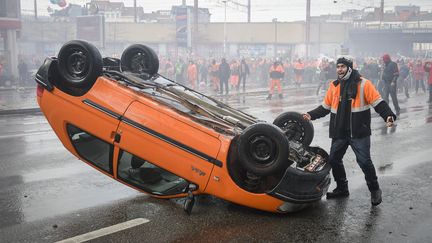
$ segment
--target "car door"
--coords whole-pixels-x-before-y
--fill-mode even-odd
[[[161,174],[163,181],[176,181],[175,183],[191,182],[198,185],[199,190],[204,190],[206,186],[211,172],[214,165],[221,163],[215,159],[220,147],[220,142],[218,138],[203,131],[191,125],[192,121],[171,110],[168,108],[155,102],[144,103],[136,101],[130,105],[122,118],[117,132],[121,137],[120,141],[114,144],[120,148],[117,169],[117,178],[135,186],[150,193],[161,195],[168,195],[174,193],[171,191],[165,192],[155,190],[148,187],[149,183],[140,186],[127,180],[128,177],[133,177],[133,173],[140,173],[140,177],[153,177],[142,179],[152,182],[160,180],[159,176],[153,173]],[[133,171],[140,168],[144,168],[144,172]]]
[[[46,92],[41,100],[44,114],[57,135],[68,150],[75,155],[109,176],[113,177],[113,143],[116,138],[116,133],[121,117],[130,103],[132,99],[129,94],[122,92],[113,92],[117,87],[114,82],[100,78],[95,84],[91,91],[82,97],[74,97],[57,90],[52,93]]]

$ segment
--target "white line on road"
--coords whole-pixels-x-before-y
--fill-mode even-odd
[[[137,218],[132,220],[131,220],[118,224],[97,230],[84,234],[80,235],[57,242],[58,243],[74,243],[83,242],[98,238],[107,235],[121,231],[130,228],[149,222],[149,220],[144,218]]]

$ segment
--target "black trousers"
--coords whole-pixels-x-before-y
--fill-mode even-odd
[[[242,84],[242,89],[244,93],[245,91],[245,86],[247,75],[240,75],[238,87],[239,86]]]
[[[429,84],[429,98],[428,102],[431,103],[432,101],[432,84]]]
[[[364,174],[367,185],[370,191],[374,191],[380,188],[379,186],[375,168],[371,159],[370,150],[370,136],[362,138],[356,138],[334,139],[332,141],[329,158],[330,164],[332,168],[333,177],[337,183],[344,183],[347,179],[345,170],[342,159],[346,152],[348,146],[352,146],[351,147],[355,154],[357,162]]]
[[[390,95],[392,99],[393,105],[397,114],[399,114],[400,110],[399,103],[398,105],[397,90],[397,86],[395,83],[393,86],[387,83],[384,83],[383,90],[383,97],[382,97],[389,105],[389,95]]]
[[[225,85],[226,94],[230,93],[229,92],[228,81],[228,79],[226,79],[220,78],[220,94],[223,94],[223,88]]]

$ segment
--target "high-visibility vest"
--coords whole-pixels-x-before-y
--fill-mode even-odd
[[[369,110],[371,106],[374,107],[380,103],[383,100],[371,81],[362,77],[357,89],[357,93],[356,97],[352,100],[351,107],[351,112],[355,113],[364,111]],[[330,82],[330,86],[327,92],[322,105],[326,109],[331,110],[331,112],[336,114],[337,112],[341,97],[340,93],[341,84],[340,86],[339,81]]]

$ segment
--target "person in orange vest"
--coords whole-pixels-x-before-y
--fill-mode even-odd
[[[219,65],[217,64],[215,59],[213,59],[210,66],[209,65],[210,79],[212,83],[212,85],[213,91],[218,92],[220,87],[219,75],[218,71],[219,69]]]
[[[300,87],[300,86],[303,81],[303,77],[304,73],[305,65],[302,61],[303,60],[299,59],[298,60],[294,65],[295,81],[296,87]]]
[[[284,74],[284,70],[282,66],[279,62],[275,61],[269,70],[270,82],[270,86],[269,93],[266,99],[269,100],[271,100],[273,92],[274,92],[274,87],[277,86],[278,90],[279,98],[283,98],[282,92],[281,79],[283,78]]]
[[[355,154],[357,162],[363,171],[368,188],[371,194],[371,202],[372,206],[376,206],[382,202],[382,192],[379,186],[375,168],[372,161],[370,151],[371,119],[370,106],[376,111],[390,128],[397,117],[392,111],[387,103],[382,98],[371,81],[363,78],[357,70],[353,69],[352,59],[342,57],[337,60],[336,67],[338,78],[330,84],[322,104],[315,109],[303,114],[303,118],[308,121],[317,119],[326,116],[331,112],[329,130],[329,134],[332,141],[328,160],[331,166],[334,179],[337,185],[333,191],[327,193],[327,199],[349,197],[348,183],[345,170],[342,159],[350,145]]]
[[[194,60],[190,60],[189,63],[189,65],[187,69],[187,77],[190,84],[191,89],[194,89],[195,91],[198,76],[198,72],[196,64],[192,61]]]

